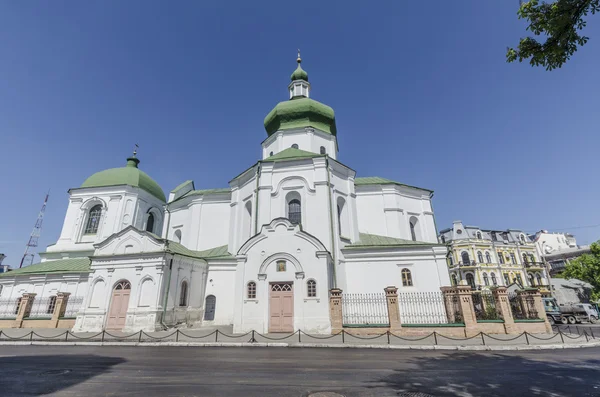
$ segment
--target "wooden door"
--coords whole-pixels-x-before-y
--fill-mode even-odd
[[[122,281],[117,284],[113,290],[106,328],[108,330],[122,330],[125,324],[127,310],[129,302],[131,287],[130,283],[127,281]]]
[[[270,315],[269,326],[269,332],[293,332],[293,310],[294,306],[293,299],[293,290],[291,282],[287,282],[283,283],[272,283],[270,286],[270,294],[269,311]]]

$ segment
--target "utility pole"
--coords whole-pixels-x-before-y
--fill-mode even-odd
[[[38,246],[38,240],[40,236],[41,232],[44,215],[49,196],[49,191],[45,197],[44,202],[40,211],[37,218],[34,228],[31,234],[28,242],[26,246],[25,252],[20,263],[19,268],[32,264],[35,253],[30,251],[33,248]],[[30,262],[26,265],[25,263],[27,259]]]

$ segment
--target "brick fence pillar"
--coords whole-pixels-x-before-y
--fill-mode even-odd
[[[33,303],[35,299],[36,293],[24,293],[22,296],[13,328],[22,328],[23,320],[29,316]]]
[[[399,307],[398,300],[397,287],[393,286],[389,286],[384,289],[386,296],[387,305],[390,331],[399,330],[401,326]]]
[[[455,287],[440,287],[441,291],[443,295],[444,304],[445,306],[447,319],[449,324],[455,323],[462,322],[462,316],[460,312],[460,308],[458,304],[458,296]]]
[[[342,316],[342,289],[334,288],[330,290],[329,302],[330,308],[330,318],[332,333],[336,333],[341,331],[343,327]]]
[[[518,298],[522,308],[525,317],[531,319],[536,318],[543,319],[545,323],[546,332],[552,332],[551,326],[547,318],[545,310],[539,290],[536,288],[526,288],[526,289],[517,291]]]
[[[48,328],[58,328],[59,319],[64,316],[70,293],[63,292],[59,292],[57,295],[54,309],[51,320],[51,324]]]
[[[508,296],[507,288],[503,286],[498,286],[492,289],[493,295],[497,312],[504,322],[505,332],[508,334],[520,334],[519,330],[515,326],[514,318],[512,312],[509,301]]]

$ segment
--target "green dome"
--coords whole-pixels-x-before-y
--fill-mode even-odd
[[[312,127],[331,134],[335,136],[337,132],[334,111],[331,107],[306,97],[297,97],[287,101],[281,102],[265,117],[264,122],[265,129],[269,136],[279,130],[293,129],[307,127]]]
[[[296,70],[292,73],[291,77],[291,81],[299,80],[303,80],[308,81],[308,76],[307,72],[302,69],[300,62],[299,61]]]
[[[87,178],[81,186],[81,188],[102,187],[120,185],[125,185],[137,187],[149,193],[164,202],[166,202],[165,194],[160,186],[149,176],[144,172],[138,169],[139,159],[132,157],[127,159],[127,165],[124,167],[108,169],[103,171],[98,172]]]

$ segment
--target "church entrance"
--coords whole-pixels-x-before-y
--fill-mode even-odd
[[[269,318],[269,332],[293,332],[293,311],[294,307],[293,290],[293,284],[289,282],[270,283]]]
[[[111,305],[110,306],[106,328],[108,330],[122,330],[125,324],[127,310],[129,302],[131,287],[130,283],[126,280],[118,283],[115,287],[112,293]]]

